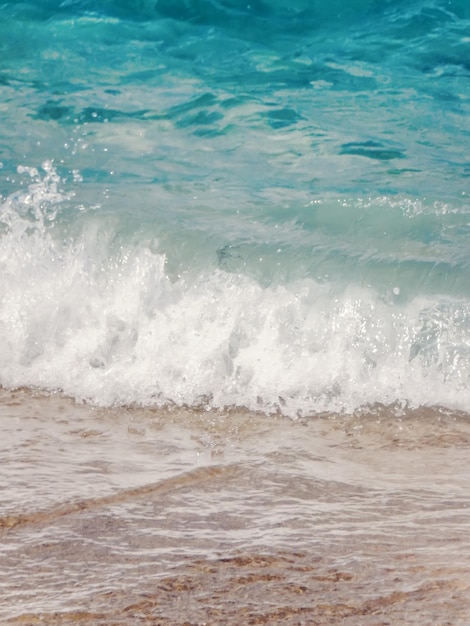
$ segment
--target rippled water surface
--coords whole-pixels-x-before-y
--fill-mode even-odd
[[[0,623],[19,625],[221,624],[446,625],[470,625],[470,471],[470,201],[470,0],[249,0],[24,0],[0,2]]]
[[[0,386],[11,389],[26,387],[62,393],[101,406],[190,406],[222,410],[226,407],[297,417],[339,412],[352,413],[377,404],[434,407],[470,413],[470,204],[469,200],[470,76],[470,16],[468,0],[239,1],[235,0],[25,0],[2,3],[0,18]]]

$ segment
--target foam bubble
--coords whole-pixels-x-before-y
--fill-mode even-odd
[[[116,248],[111,227],[106,230],[92,214],[76,238],[67,237],[53,218],[63,199],[53,168],[42,177],[36,172],[24,172],[33,179],[28,189],[6,199],[1,207],[0,286],[0,384],[7,387],[28,386],[57,390],[100,405],[114,404],[236,406],[294,416],[330,411],[352,412],[367,404],[439,405],[470,411],[470,308],[467,300],[418,297],[404,301],[383,299],[371,288],[350,284],[345,288],[307,278],[284,284],[264,286],[244,274],[211,269],[170,279],[166,272],[166,256],[156,247],[130,241]]]

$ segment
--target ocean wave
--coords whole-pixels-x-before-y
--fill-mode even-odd
[[[46,163],[43,177],[33,168],[21,172],[34,180],[27,187],[3,200],[1,208],[0,303],[0,384],[9,388],[24,386],[59,391],[99,405],[160,405],[170,404],[211,407],[240,406],[269,413],[278,412],[293,417],[328,411],[353,412],[369,404],[438,405],[470,411],[470,300],[423,292],[402,300],[399,287],[391,286],[386,295],[356,281],[323,281],[307,278],[263,285],[246,273],[213,267],[169,277],[164,251],[134,238],[117,240],[111,224],[96,217],[70,236],[69,227],[58,218],[61,204],[69,199],[52,164]]]

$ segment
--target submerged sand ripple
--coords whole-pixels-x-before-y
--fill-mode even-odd
[[[377,625],[433,624],[458,626],[470,624],[470,476],[468,468],[470,425],[468,418],[437,411],[410,412],[400,417],[381,407],[370,414],[346,418],[330,416],[299,422],[250,414],[137,410],[95,410],[59,397],[38,397],[26,392],[4,393],[0,414],[2,431],[0,489],[0,619],[4,624],[97,625],[307,624]]]

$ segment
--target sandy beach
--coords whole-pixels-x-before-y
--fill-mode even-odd
[[[96,409],[61,397],[2,391],[0,410],[2,437],[0,448],[0,620],[6,624],[187,624],[395,624],[468,625],[470,618],[469,470],[470,424],[467,416],[428,410],[405,413],[400,417],[383,408],[358,417],[326,416],[297,421],[248,413],[133,409]]]

